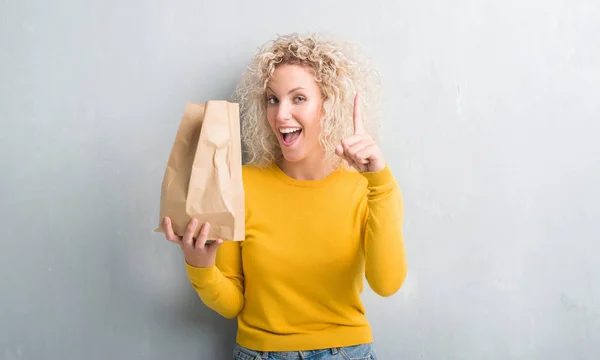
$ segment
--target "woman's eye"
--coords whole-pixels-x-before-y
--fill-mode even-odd
[[[277,99],[275,97],[271,96],[270,98],[269,96],[267,100],[268,104],[275,104],[277,103]]]
[[[306,100],[306,98],[302,96],[297,96],[295,99],[296,102],[302,102]]]

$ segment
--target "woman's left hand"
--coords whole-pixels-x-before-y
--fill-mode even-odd
[[[377,143],[373,140],[371,136],[365,133],[363,123],[359,95],[357,94],[354,99],[353,122],[354,120],[354,135],[344,138],[336,148],[335,153],[340,157],[346,161],[360,172],[376,172],[384,169],[386,164],[381,151]]]

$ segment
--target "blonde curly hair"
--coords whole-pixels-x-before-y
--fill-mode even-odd
[[[247,69],[237,87],[233,96],[234,101],[239,103],[243,146],[247,163],[264,166],[283,157],[276,136],[267,122],[266,109],[267,103],[266,90],[267,84],[276,67],[281,64],[295,64],[305,66],[311,69],[323,95],[323,103],[324,119],[321,125],[322,129],[319,140],[327,159],[335,162],[340,160],[335,154],[335,147],[344,138],[353,134],[353,104],[356,93],[360,94],[362,112],[365,131],[376,139],[379,125],[380,99],[380,90],[379,75],[356,45],[341,41],[332,37],[320,34],[303,35],[295,33],[287,35],[282,35],[262,46]]]

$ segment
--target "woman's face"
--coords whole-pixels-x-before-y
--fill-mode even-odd
[[[322,94],[319,86],[314,79],[310,69],[301,65],[283,64],[276,68],[267,85],[267,118],[270,126],[277,137],[285,160],[291,162],[296,162],[304,160],[309,157],[317,156],[322,157],[323,151],[319,142],[319,137],[321,130],[321,120],[323,116],[322,107]]]

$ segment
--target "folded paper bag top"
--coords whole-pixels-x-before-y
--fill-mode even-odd
[[[184,233],[189,222],[192,218],[198,219],[200,224],[207,222],[211,224],[208,239],[218,239],[240,241],[245,240],[245,224],[244,191],[242,179],[242,164],[239,104],[217,100],[210,100],[203,104],[188,103],[180,123],[165,171],[161,191],[159,225],[155,232],[164,232],[163,221],[167,215],[171,220],[174,232],[181,237]],[[194,236],[198,236],[201,226],[197,226]]]

